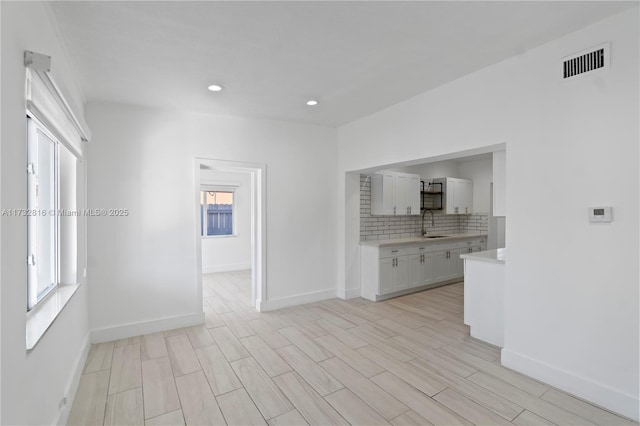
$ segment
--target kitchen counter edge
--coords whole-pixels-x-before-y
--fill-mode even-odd
[[[360,245],[379,247],[387,247],[411,244],[422,244],[426,243],[430,244],[435,243],[462,240],[478,237],[480,238],[487,237],[487,233],[458,233],[454,234],[448,234],[444,237],[440,238],[428,238],[416,237],[388,240],[380,240],[360,241]]]
[[[462,254],[459,256],[463,259],[478,261],[490,262],[494,263],[505,264],[506,260],[506,252],[504,248],[496,249],[466,254]]]

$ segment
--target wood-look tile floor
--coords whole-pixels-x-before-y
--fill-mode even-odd
[[[73,425],[217,425],[221,424],[318,425],[348,424],[361,425],[499,425],[504,424],[527,425],[626,425],[637,424],[537,381],[502,367],[498,349],[469,337],[468,327],[463,324],[463,283],[458,283],[378,303],[357,299],[345,301],[337,299],[258,314],[249,305],[250,271],[204,275],[204,297],[205,325],[92,345],[68,422]]]

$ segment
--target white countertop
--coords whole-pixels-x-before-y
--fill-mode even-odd
[[[471,260],[490,262],[504,264],[506,260],[506,248],[501,248],[496,250],[489,250],[485,251],[466,254],[461,254],[460,257],[464,259]]]
[[[438,235],[446,235],[445,237],[439,238],[430,238],[416,237],[399,239],[381,240],[361,241],[359,245],[364,245],[382,247],[410,244],[431,243],[452,241],[477,237],[486,237],[487,233],[471,232],[465,232],[461,233],[449,233],[435,234]]]

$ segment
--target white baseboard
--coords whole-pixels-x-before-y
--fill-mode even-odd
[[[340,289],[340,287],[337,291],[337,297],[342,299],[344,300],[356,298],[361,296],[361,290],[358,286],[358,288],[344,289]]]
[[[269,311],[292,306],[316,302],[329,299],[336,297],[336,289],[329,289],[331,290],[326,290],[308,293],[292,296],[264,301],[258,304],[257,308],[261,312]]]
[[[533,359],[505,348],[501,352],[501,361],[504,366],[556,387],[564,391],[637,421],[639,420],[640,401],[637,396],[626,393],[603,384]]]
[[[91,330],[90,337],[92,343],[106,342],[130,337],[153,333],[157,332],[203,324],[205,320],[203,311],[198,313],[185,315],[135,323],[127,324],[99,329]]]
[[[81,347],[80,352],[73,367],[72,373],[66,386],[64,396],[65,394],[66,401],[65,405],[61,408],[56,421],[54,424],[59,425],[66,425],[70,412],[75,397],[90,348],[90,333],[87,333]]]
[[[238,263],[237,264],[215,265],[202,265],[202,273],[205,274],[223,272],[227,272],[243,270],[251,270],[251,263]]]

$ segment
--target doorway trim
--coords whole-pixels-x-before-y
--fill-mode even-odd
[[[200,305],[202,305],[203,294],[202,279],[202,244],[200,232],[200,198],[201,170],[208,170],[226,172],[247,173],[251,174],[251,302],[257,311],[261,311],[261,307],[267,296],[266,261],[266,164],[202,158],[195,158],[194,165],[194,203],[195,225],[194,231],[196,254],[197,293]]]

